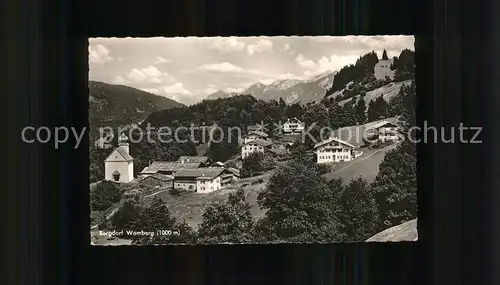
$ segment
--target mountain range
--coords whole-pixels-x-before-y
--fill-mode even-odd
[[[89,81],[89,123],[91,127],[90,132],[91,137],[97,133],[99,127],[109,126],[113,128],[120,126],[132,124],[138,124],[153,112],[165,109],[169,109],[179,107],[183,107],[184,105],[166,97],[156,95],[130,87],[122,85],[116,85],[93,81]]]
[[[323,99],[326,91],[332,84],[336,72],[328,71],[303,80],[293,79],[285,79],[277,80],[268,85],[258,82],[252,85],[243,91],[238,93],[234,92],[230,93],[220,90],[207,96],[204,100],[210,100],[231,97],[238,94],[248,94],[253,96],[257,99],[268,101],[281,98],[288,104],[300,103],[305,104],[309,102],[314,102]]]

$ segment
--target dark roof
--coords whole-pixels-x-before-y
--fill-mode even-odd
[[[180,169],[192,169],[200,167],[200,163],[184,162],[186,163],[174,162],[165,162],[155,161],[149,166],[144,168],[144,169],[140,172],[144,174],[151,173],[155,173],[159,171],[176,171]]]
[[[250,131],[252,132],[248,132],[245,136],[244,134],[244,137],[247,137],[251,135],[257,135],[263,137],[268,137],[268,134],[265,133],[261,131]]]
[[[240,171],[238,169],[231,167],[227,169],[229,170],[228,171],[232,172],[234,175],[239,176],[240,176]]]
[[[206,178],[206,179],[210,179],[214,178],[218,176],[225,170],[224,168],[214,167],[203,167],[205,168],[189,169],[181,169],[174,173],[174,177],[176,178],[181,177],[193,177],[201,179]]]
[[[184,161],[184,163],[206,163],[210,160],[209,157],[205,156],[181,156],[177,161],[177,162],[181,162]]]
[[[134,160],[123,148],[119,147],[117,148],[115,148],[108,156],[105,160],[106,161],[111,161],[113,160],[109,160],[113,153],[116,151],[128,162],[128,161],[132,161]]]
[[[246,143],[246,144],[242,145],[245,146],[251,144],[255,144],[259,146],[268,146],[272,144],[272,142],[265,140],[259,139],[258,139],[251,141]]]
[[[334,137],[330,137],[330,138],[318,143],[314,145],[314,148],[316,148],[329,143],[335,141],[348,146],[353,147],[355,146],[351,144],[338,138]]]
[[[168,181],[173,180],[173,176],[171,175],[166,175],[158,173],[155,173],[151,175],[143,178],[142,179],[141,181],[147,179],[156,179],[164,181]]]
[[[377,123],[372,125],[367,128],[367,130],[374,129],[378,129],[384,126],[389,125],[394,127],[398,127],[400,126],[393,121],[385,120],[378,122]]]
[[[284,123],[300,123],[298,124],[304,123],[295,117],[292,118],[290,118]]]

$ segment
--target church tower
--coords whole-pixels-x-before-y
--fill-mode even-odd
[[[106,158],[105,163],[105,180],[108,180],[118,182],[131,182],[134,178],[133,158],[130,156],[129,151],[128,137],[123,133],[118,137],[118,147],[113,150],[110,155]]]
[[[127,154],[129,154],[129,150],[128,137],[124,134],[126,133],[122,133],[122,134],[118,139],[118,143],[119,147],[123,149]]]

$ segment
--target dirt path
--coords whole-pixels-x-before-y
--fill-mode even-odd
[[[151,194],[145,195],[144,198],[148,198],[167,191],[169,190],[161,190],[156,192],[155,192]]]

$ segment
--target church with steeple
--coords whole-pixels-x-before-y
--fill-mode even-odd
[[[118,139],[118,147],[113,150],[108,157],[104,160],[105,166],[105,180],[108,180],[118,182],[124,182],[124,183],[132,181],[134,179],[133,160],[129,153],[129,149],[128,138],[123,132]]]

